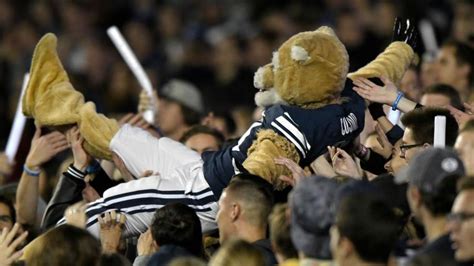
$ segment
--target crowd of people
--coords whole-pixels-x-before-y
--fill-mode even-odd
[[[114,124],[96,125],[99,138],[109,134],[106,152],[92,148],[83,124],[49,127],[28,125],[14,162],[0,152],[0,265],[450,265],[474,265],[474,42],[472,1],[371,1],[248,1],[22,1],[0,0],[0,118],[5,123],[0,129],[0,144],[6,143],[14,111],[18,102],[21,77],[29,68],[34,47],[43,33],[54,32],[58,37],[58,53],[70,81],[85,99],[94,102],[98,112],[117,119],[118,131],[113,131]],[[320,125],[297,124],[286,112],[274,120],[291,124],[277,134],[299,139],[300,128],[325,131],[317,136],[330,145],[321,151],[305,142],[314,138],[302,135],[303,142],[293,141],[296,157],[271,157],[276,165],[290,174],[278,176],[277,180],[256,174],[254,165],[247,164],[255,139],[273,113],[267,109],[255,106],[254,97],[261,85],[253,78],[257,68],[271,63],[276,67],[274,51],[292,35],[324,25],[332,26],[349,54],[349,72],[359,69],[375,58],[395,37],[393,25],[397,16],[410,16],[419,34],[418,21],[430,21],[440,44],[438,50],[430,51],[425,38],[405,40],[419,55],[406,70],[400,83],[384,77],[347,79],[343,94],[349,91],[355,95],[335,102],[337,106],[353,106],[355,96],[364,108],[357,118],[345,116],[337,130],[352,138],[350,143],[336,142],[329,128],[319,129]],[[105,34],[107,26],[119,25],[155,87],[153,96],[143,92]],[[444,146],[435,145],[435,120],[437,116],[445,116]],[[318,106],[321,120],[329,120],[337,110]],[[143,112],[154,110],[154,121],[145,121]],[[307,154],[316,155],[315,160],[301,159]],[[319,121],[308,117],[305,122]]]

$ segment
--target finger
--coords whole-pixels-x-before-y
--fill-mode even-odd
[[[57,154],[69,148],[70,147],[68,143],[65,144],[61,146],[58,146],[54,148],[53,149],[54,154]]]
[[[110,213],[111,223],[114,224],[117,222],[117,212],[116,214],[115,210],[112,210]]]
[[[58,140],[51,143],[51,146],[54,148],[60,147],[61,146],[68,145],[68,143],[66,139],[60,139],[62,140]]]
[[[293,178],[287,176],[283,176],[283,175],[279,177],[280,180],[292,186],[294,185],[294,181]]]
[[[109,211],[108,213],[107,211],[104,215],[104,222],[107,224],[109,224],[111,219]]]
[[[28,232],[26,231],[23,233],[11,243],[9,247],[13,248],[13,250],[16,250],[17,246],[21,244],[26,238],[28,234]]]
[[[383,75],[379,77],[381,78],[379,79],[385,84],[383,85],[388,85],[392,83],[391,81],[387,76]]]
[[[474,112],[474,106],[473,106],[468,103],[463,103],[463,105],[466,111],[471,114]]]
[[[121,224],[125,224],[126,220],[126,216],[122,213],[120,213],[119,222]]]
[[[12,229],[8,234],[5,239],[3,243],[8,246],[11,242],[13,238],[14,238],[16,234],[19,229],[20,225],[17,223],[16,222]]]
[[[361,79],[361,80],[364,84],[370,88],[375,88],[380,87],[368,79],[364,78]]]
[[[131,120],[127,123],[133,126],[136,126],[136,123],[139,122],[140,119],[142,118],[140,114],[136,114],[130,119]]]
[[[5,226],[2,230],[2,232],[0,238],[0,243],[1,245],[4,241],[8,233],[8,228],[6,227]]]
[[[128,113],[128,114],[121,118],[119,121],[120,124],[124,124],[128,122],[126,121],[128,121],[136,114],[132,113]]]
[[[14,253],[14,254],[10,256],[9,260],[10,261],[6,264],[10,263],[8,264],[11,264],[21,258],[22,255],[23,257],[23,250],[20,250]]]
[[[331,160],[333,158],[335,154],[335,150],[334,147],[330,146],[327,147],[328,149]]]
[[[41,135],[41,127],[37,126],[34,134],[33,139],[38,139]]]
[[[142,177],[148,177],[152,175],[153,175],[153,171],[152,170],[149,170],[145,171],[142,175]]]
[[[99,223],[101,226],[102,228],[105,224],[105,222],[102,216],[103,215],[99,215],[98,219]]]
[[[338,156],[342,156],[343,158],[350,159],[348,158],[352,159],[352,158],[345,150],[338,148]]]
[[[363,82],[362,83],[362,78],[358,78],[354,80],[353,83],[354,84],[361,88],[366,89],[367,89],[367,85]]]

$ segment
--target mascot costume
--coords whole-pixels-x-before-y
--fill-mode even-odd
[[[346,77],[353,78],[359,77],[374,78],[384,75],[397,84],[415,55],[411,45],[414,33],[414,28],[401,29],[399,21],[396,25],[395,40],[377,58],[361,69],[348,75],[349,61],[348,53],[331,28],[323,26],[314,31],[298,33],[283,43],[273,55],[272,62],[258,69],[254,78],[254,86],[259,90],[255,97],[257,105],[265,107],[262,120],[254,123],[236,144],[215,152],[207,152],[200,156],[183,145],[165,137],[158,139],[144,131],[126,124],[120,127],[116,121],[96,113],[95,106],[92,102],[85,103],[83,96],[73,88],[56,52],[57,38],[52,34],[46,34],[39,42],[34,52],[30,74],[31,78],[23,98],[23,111],[26,116],[33,117],[37,126],[66,128],[77,124],[84,139],[83,147],[93,158],[110,160],[114,156],[120,159],[129,173],[138,178],[147,170],[152,170],[156,175],[123,183],[104,192],[103,198],[89,205],[86,212],[88,217],[87,228],[98,237],[98,216],[107,211],[115,210],[126,215],[125,235],[137,235],[144,232],[152,222],[154,210],[171,202],[182,202],[195,210],[201,221],[203,231],[208,231],[216,228],[215,219],[218,208],[217,202],[223,190],[234,175],[244,172],[256,175],[266,180],[278,190],[286,186],[278,176],[292,174],[285,166],[275,164],[274,159],[278,157],[286,157],[305,167],[326,151],[326,146],[338,143],[350,143],[359,135],[364,125],[365,102],[346,83]]]

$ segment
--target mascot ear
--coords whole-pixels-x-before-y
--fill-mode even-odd
[[[303,64],[307,62],[311,59],[307,50],[301,46],[295,45],[294,44],[291,48],[291,58],[296,61]]]
[[[274,83],[274,78],[271,64],[268,64],[264,66],[259,68],[258,69],[254,75],[254,87],[258,89],[263,89],[261,90],[272,88]]]

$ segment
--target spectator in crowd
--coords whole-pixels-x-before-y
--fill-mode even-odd
[[[219,200],[219,210],[216,217],[219,230],[219,235],[221,244],[225,244],[229,239],[234,238],[245,240],[261,251],[265,259],[265,265],[273,265],[277,263],[276,259],[272,250],[270,240],[266,238],[266,233],[268,222],[268,217],[271,212],[273,199],[268,187],[264,187],[260,180],[264,180],[259,177],[248,174],[241,174],[234,177],[222,194]]]
[[[201,154],[207,151],[217,151],[221,148],[223,143],[225,140],[223,135],[216,129],[201,125],[196,125],[187,130],[181,138],[180,141],[189,148]]]
[[[405,73],[401,81],[400,86],[400,90],[405,93],[406,97],[413,101],[418,102],[420,99],[422,93],[422,89],[417,67],[414,65],[410,65],[410,66]]]
[[[290,207],[291,209],[291,238],[298,252],[298,256],[301,264],[306,265],[317,265],[321,263],[326,263],[332,259],[330,247],[329,230],[334,221],[334,214],[331,206],[334,200],[336,190],[338,186],[337,181],[323,177],[313,177],[304,178],[297,186],[292,194]]]
[[[459,193],[454,202],[451,213],[449,214],[448,219],[451,240],[453,241],[453,247],[455,250],[455,257],[457,261],[464,262],[468,265],[474,265],[474,206],[472,203],[474,200],[474,177],[470,176],[461,180],[458,185],[458,189]]]
[[[155,91],[151,97],[144,91],[140,94],[139,111],[142,112],[152,109],[155,113],[155,124],[159,129],[161,134],[174,140],[178,141],[191,126],[199,124],[204,113],[204,105],[201,93],[197,87],[186,81],[178,79],[172,79],[163,86],[159,93],[159,99]]]
[[[454,253],[446,227],[447,222],[446,216],[450,211],[456,195],[456,184],[459,178],[464,175],[464,166],[454,151],[440,148],[428,148],[415,156],[410,162],[408,168],[403,170],[397,177],[397,181],[407,181],[409,184],[407,196],[412,212],[415,217],[424,227],[426,235],[426,244],[411,258],[410,265],[431,265],[435,264],[446,265],[456,265],[454,258]]]
[[[52,265],[81,265],[83,266],[98,265],[101,255],[101,247],[100,242],[85,230],[71,225],[66,224],[52,229],[48,231],[29,244],[28,248],[25,252],[23,258],[27,266],[28,265],[37,266]]]
[[[14,207],[12,202],[3,196],[0,195],[0,229],[2,230],[5,228],[9,230],[11,229],[16,222],[16,211]]]
[[[200,123],[201,118],[204,112],[204,107],[200,91],[192,84],[182,80],[172,80],[164,85],[159,95],[160,99],[158,105],[159,107],[157,121],[159,127],[163,135],[175,140],[179,140],[188,129],[192,126]]]
[[[446,116],[446,129],[445,140],[446,146],[451,147],[454,145],[458,132],[458,125],[456,121],[447,109],[431,108],[427,107],[425,108],[418,108],[404,115],[401,120],[405,128],[402,140],[402,144],[400,147],[400,156],[408,162],[419,152],[433,145],[434,137],[434,120],[435,116]]]
[[[456,150],[459,156],[463,162],[466,170],[467,175],[474,176],[474,120],[469,120],[460,131],[455,143],[454,147]]]
[[[331,249],[333,258],[336,264],[343,266],[348,265],[369,265],[373,264],[382,265],[388,265],[390,254],[399,236],[401,229],[396,215],[386,202],[377,194],[377,190],[364,181],[355,181],[341,187],[337,192],[335,205],[336,211],[334,224],[331,228]]]
[[[439,52],[437,59],[437,82],[449,85],[455,88],[460,94],[462,101],[466,102],[474,100],[474,95],[473,91],[474,85],[474,49],[466,44],[458,41],[449,41],[444,43]]]
[[[270,238],[271,244],[279,265],[286,265],[297,264],[298,253],[295,248],[291,239],[289,215],[289,209],[287,204],[279,204],[275,205],[269,218],[269,222]]]
[[[256,266],[267,265],[265,259],[265,258],[258,248],[242,239],[231,239],[222,245],[222,246],[218,251],[211,259],[209,265],[212,266],[236,266],[241,265]]]
[[[423,92],[420,103],[425,106],[440,107],[444,107],[450,105],[460,110],[465,110],[458,91],[449,85],[441,84],[436,84],[426,88]]]
[[[185,256],[204,258],[204,252],[202,238],[201,227],[200,222],[193,209],[181,203],[173,203],[165,206],[157,210],[154,215],[154,220],[150,228],[153,243],[148,243],[148,245],[152,244],[157,252],[150,256],[145,255],[136,259],[134,265],[166,265],[175,258]]]

